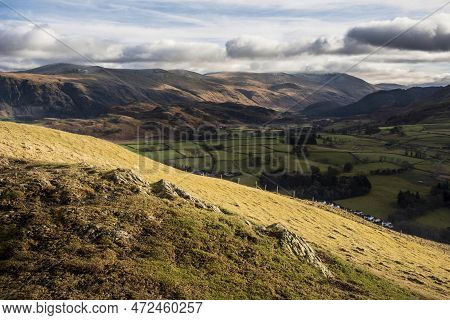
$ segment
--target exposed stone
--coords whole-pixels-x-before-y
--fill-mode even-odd
[[[149,184],[142,179],[135,173],[131,170],[127,169],[121,169],[119,168],[112,171],[106,172],[108,173],[103,174],[103,178],[113,182],[117,184],[129,186],[133,192],[138,192],[149,189]]]
[[[126,246],[129,245],[130,241],[133,237],[127,232],[123,230],[116,230],[112,232],[112,236],[113,236],[115,242],[122,245]]]
[[[320,259],[317,255],[314,249],[302,238],[294,233],[290,231],[280,223],[275,223],[261,230],[268,235],[276,238],[279,240],[280,246],[289,252],[293,255],[301,259],[305,259],[312,265],[317,268],[328,278],[333,278],[333,274],[331,272]]]
[[[10,162],[9,164],[9,160],[3,157],[0,157],[0,166],[9,166]]]
[[[170,182],[163,179],[152,185],[152,191],[158,196],[166,199],[173,200],[177,198],[181,198],[191,203],[198,208],[209,210],[219,213],[223,213],[221,209],[214,205],[210,204],[191,195],[189,193]]]

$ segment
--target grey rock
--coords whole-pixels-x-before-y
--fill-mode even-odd
[[[102,177],[105,179],[120,185],[128,186],[131,191],[138,193],[142,191],[146,192],[150,190],[150,184],[145,181],[141,178],[135,173],[131,170],[127,169],[117,169],[104,173]]]
[[[315,267],[321,271],[325,277],[330,278],[334,277],[331,272],[320,259],[313,248],[302,238],[294,233],[290,231],[280,223],[275,223],[265,228],[259,230],[270,236],[274,237],[278,239],[281,247],[300,259],[306,259],[307,262]]]
[[[180,198],[192,203],[195,207],[212,211],[219,213],[223,213],[221,209],[214,205],[210,204],[191,195],[189,193],[170,182],[163,179],[152,185],[152,189],[153,193],[162,198],[171,200],[175,200],[176,198]]]

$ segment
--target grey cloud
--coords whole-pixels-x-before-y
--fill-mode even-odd
[[[364,54],[368,53],[372,50],[371,46],[363,43],[361,43],[351,38],[344,38],[343,42],[341,46],[329,52],[329,53],[341,55],[353,55]]]
[[[307,53],[312,54],[323,54],[328,52],[331,50],[331,46],[326,38],[319,38],[309,43],[296,42],[288,43],[283,43],[272,41],[266,39],[253,37],[241,37],[230,40],[226,42],[226,52],[229,58],[248,58],[252,59],[263,58],[272,58],[293,57]]]
[[[280,56],[282,53],[282,49],[277,43],[271,42],[265,39],[259,38],[254,38],[240,37],[227,41],[225,45],[227,56],[231,58],[274,58]]]
[[[386,44],[386,47],[404,50],[415,50],[433,52],[439,52],[450,51],[450,31],[442,24],[437,23],[434,25],[418,25],[413,28],[408,30],[415,22],[410,20],[409,22],[400,19],[396,19],[390,22],[371,25],[367,26],[355,27],[349,30],[346,36],[346,40],[353,40],[363,44],[374,46],[382,46]]]
[[[152,43],[136,45],[125,46],[120,50],[121,52],[115,57],[103,60],[103,62],[115,62],[119,63],[138,62],[202,62],[220,61],[224,59],[225,55],[224,50],[218,46],[210,44],[196,43],[187,43],[171,41],[158,41]]]
[[[331,55],[361,55],[373,51],[375,47],[384,46],[389,49],[414,50],[432,52],[445,52],[450,51],[450,26],[445,22],[447,16],[440,16],[439,18],[416,25],[417,21],[406,18],[397,18],[391,21],[375,22],[368,25],[355,27],[349,30],[343,39],[318,38],[310,42],[299,41],[287,42],[277,42],[255,37],[241,37],[230,40],[226,44],[226,52],[229,57],[238,59],[242,58],[249,59],[265,58],[269,59],[295,57],[305,54],[316,55],[326,54]]]
[[[253,59],[264,58],[272,59],[277,58],[286,58],[298,56],[305,54],[316,55],[330,54],[331,55],[354,55],[368,53],[372,48],[368,45],[357,41],[353,39],[347,38],[343,41],[339,41],[332,43],[326,38],[322,37],[306,43],[304,42],[279,43],[260,38],[248,38],[242,37],[230,40],[226,44],[226,52],[229,57],[238,59],[241,58]]]
[[[330,51],[332,46],[326,38],[317,38],[317,39],[309,43],[303,45],[295,44],[288,45],[285,51],[285,55],[287,57],[300,55],[304,53],[313,54],[324,54]]]

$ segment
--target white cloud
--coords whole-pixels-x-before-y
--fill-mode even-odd
[[[98,39],[94,37],[70,38],[59,35],[48,26],[39,27],[28,24],[5,24],[0,27],[0,52],[4,57],[8,56],[12,58],[18,57],[43,61],[47,60],[51,62],[63,59],[88,63],[91,61],[83,61],[85,57],[94,62],[117,63],[150,62],[200,62],[223,61],[225,57],[225,50],[218,45],[207,43],[186,42],[170,40],[153,41],[140,44],[129,44],[108,40]]]
[[[50,36],[37,27],[27,24],[8,24],[0,26],[0,54],[7,55],[22,53],[26,54],[28,52],[43,53],[48,50],[54,50],[56,42],[55,39]],[[43,26],[40,28],[49,29],[48,26]]]

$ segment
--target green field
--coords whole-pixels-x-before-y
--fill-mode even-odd
[[[406,177],[407,173],[393,176],[370,176],[369,179],[372,185],[372,190],[368,195],[337,201],[340,204],[346,207],[362,211],[377,217],[385,219],[395,211],[397,195],[400,190],[408,190],[416,192],[425,193],[429,192],[429,187],[423,184],[410,182]]]
[[[450,212],[450,208],[441,208],[431,212],[424,216],[417,218],[415,221],[420,224],[432,227],[439,228],[446,228],[450,227],[450,218],[449,220]]]
[[[296,154],[291,144],[286,144],[278,129],[272,129],[265,132],[240,128],[222,130],[216,139],[205,141],[200,140],[184,141],[157,141],[138,144],[131,142],[124,145],[128,149],[142,154],[152,159],[183,170],[220,177],[242,184],[255,187],[260,173],[282,169],[286,172],[294,172],[309,173],[312,165],[325,172],[330,166],[340,171],[342,175],[367,174],[372,186],[370,193],[365,196],[336,201],[345,207],[360,210],[368,214],[385,219],[396,211],[396,200],[398,192],[408,190],[425,195],[429,193],[430,187],[446,176],[450,176],[450,149],[444,146],[450,146],[450,124],[425,124],[402,126],[394,130],[394,127],[381,127],[378,133],[370,135],[350,133],[346,134],[330,133],[330,129],[338,130],[344,128],[354,126],[356,122],[346,121],[327,128],[327,132],[317,132],[317,144],[306,146],[307,150],[305,154]],[[425,215],[415,221],[419,224],[443,228],[450,224],[450,215],[448,210],[436,210]],[[408,171],[391,175],[375,175],[376,170],[398,170],[406,167]],[[343,172],[343,168],[346,163],[350,163],[354,166],[352,172]],[[229,173],[238,174],[237,176],[227,177]],[[357,122],[357,126],[366,122]]]

